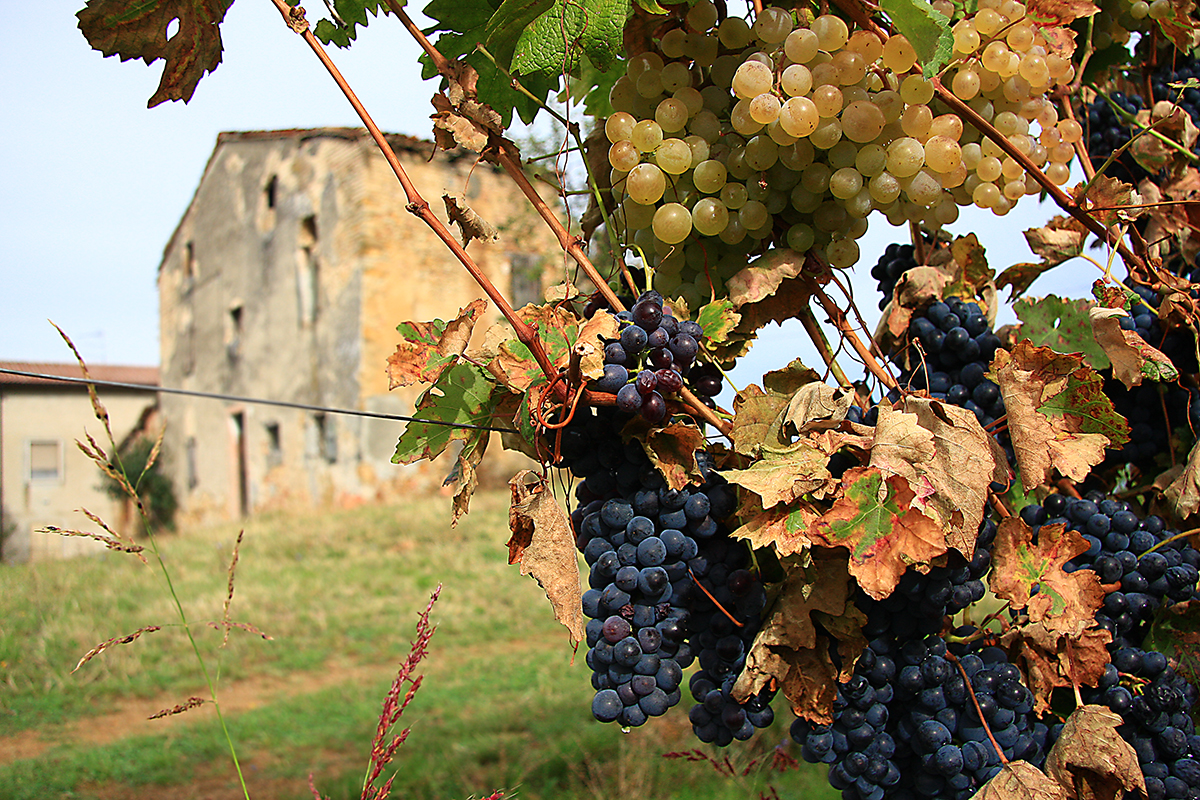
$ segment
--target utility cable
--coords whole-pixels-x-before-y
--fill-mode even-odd
[[[4,368],[0,368],[0,374],[5,374],[57,382],[80,384],[148,392],[173,394],[233,402],[267,405],[303,410],[399,421],[414,422],[475,430],[494,431],[504,433],[520,433],[514,429],[428,419],[387,413],[335,408],[285,401],[243,397],[223,394],[150,385],[52,375]]]

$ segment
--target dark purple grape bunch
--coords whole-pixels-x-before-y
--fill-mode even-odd
[[[1200,698],[1200,692],[1172,668],[1165,654],[1130,646],[1116,651],[1097,688],[1083,690],[1084,701],[1106,706],[1122,717],[1123,723],[1117,730],[1134,749],[1146,783],[1146,796],[1151,800],[1186,800],[1200,796],[1200,740],[1189,712]]]
[[[661,423],[668,415],[665,396],[678,392],[684,385],[684,378],[692,370],[704,332],[698,323],[688,320],[678,320],[664,309],[662,295],[652,290],[643,294],[628,311],[619,312],[616,316],[622,325],[619,337],[605,346],[604,374],[594,385],[595,390],[616,394],[616,406],[625,413],[638,413],[651,424]]]
[[[891,300],[895,287],[900,277],[907,271],[917,266],[914,245],[894,243],[889,244],[871,271],[871,276],[876,279],[880,291],[883,295],[879,302],[879,308],[883,310]]]
[[[1042,525],[1060,523],[1081,534],[1089,546],[1088,550],[1065,564],[1065,570],[1089,569],[1097,572],[1103,584],[1119,584],[1118,588],[1108,594],[1096,618],[1100,625],[1111,632],[1114,638],[1109,650],[1140,646],[1156,613],[1164,606],[1194,598],[1200,578],[1200,553],[1184,539],[1171,540],[1178,532],[1168,529],[1161,518],[1153,515],[1140,518],[1127,502],[1090,491],[1082,498],[1073,498],[1060,494],[1049,495],[1041,505],[1031,504],[1021,510],[1020,517],[1037,532]]]
[[[990,363],[1001,343],[979,305],[954,296],[930,304],[921,315],[914,316],[909,326],[910,345],[906,354],[907,366],[901,373],[900,384],[911,389],[927,390],[932,397],[972,411],[983,426],[989,426],[1006,413],[998,384],[986,377]],[[997,437],[1008,453],[1010,464],[1014,459],[1011,444],[1005,434]],[[899,398],[899,392],[895,390],[888,397],[894,401]]]
[[[1033,716],[1033,694],[1023,685],[1019,669],[1008,662],[1004,651],[978,643],[949,645],[939,637],[932,636],[899,642],[886,636],[872,640],[857,662],[852,678],[838,688],[833,725],[815,725],[800,719],[792,724],[791,737],[802,746],[801,755],[809,762],[830,764],[829,782],[847,797],[875,800],[890,798],[936,797],[966,800],[1001,769],[1001,760],[988,735],[989,729],[1008,760],[1026,760],[1038,767],[1044,761],[1051,730]],[[960,628],[955,637],[965,639],[975,629]]]

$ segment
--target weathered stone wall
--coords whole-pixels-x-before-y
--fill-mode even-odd
[[[382,155],[363,131],[325,130],[221,135],[193,201],[166,249],[159,275],[163,385],[334,408],[411,414],[421,387],[388,391],[386,361],[398,342],[398,322],[451,317],[482,292],[424,223],[405,209],[405,196]],[[402,422],[165,395],[162,402],[169,447],[181,456],[173,467],[183,519],[227,518],[248,510],[279,506],[352,504],[439,485],[450,463],[401,468],[389,463]],[[429,157],[432,145],[396,136],[397,151],[415,183],[444,220],[441,191],[456,192],[502,231],[501,242],[470,244],[470,252],[501,290],[511,297],[514,262],[526,274],[539,268],[543,286],[563,269],[556,243],[506,177],[469,158]],[[491,308],[477,330],[477,341],[498,315]]]

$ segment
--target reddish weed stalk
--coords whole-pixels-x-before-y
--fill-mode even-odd
[[[370,767],[362,789],[361,800],[387,800],[395,777],[394,773],[380,786],[375,785],[412,729],[406,728],[398,733],[392,733],[422,683],[423,676],[414,674],[420,663],[428,654],[428,645],[437,627],[429,622],[429,616],[442,588],[440,583],[433,592],[427,605],[418,618],[416,639],[412,641],[409,654],[401,664],[384,699],[379,721],[370,752]],[[313,775],[309,775],[309,786],[315,800],[325,800],[316,788]],[[501,800],[504,792],[497,791],[484,800]]]

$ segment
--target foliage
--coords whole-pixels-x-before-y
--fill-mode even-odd
[[[133,482],[150,524],[156,529],[174,530],[178,503],[173,483],[163,466],[161,453],[152,461],[157,446],[154,440],[144,436],[136,436],[126,442],[119,455],[119,464],[128,475],[136,476]],[[104,491],[111,497],[119,501],[127,499],[127,491],[119,482],[106,475],[103,485]]]
[[[677,492],[716,473],[738,490],[737,507],[668,526],[722,530],[752,548],[752,579],[769,584],[771,605],[721,695],[742,704],[779,689],[802,721],[825,726],[848,704],[834,704],[880,640],[868,612],[912,600],[903,580],[978,561],[1005,609],[950,634],[941,647],[1003,646],[1037,714],[1055,713],[1066,724],[1048,759],[1004,763],[970,788],[985,797],[1074,796],[1073,769],[1087,770],[1114,792],[1147,786],[1111,715],[1085,701],[1079,685],[1096,687],[1124,650],[1117,640],[1145,619],[1119,626],[1100,611],[1115,590],[1084,557],[1114,543],[1052,523],[1032,527],[1000,498],[1018,481],[1024,498],[1103,497],[1136,473],[1138,503],[1187,529],[1200,505],[1199,454],[1165,453],[1172,465],[1127,455],[1153,427],[1126,392],[1155,383],[1168,451],[1182,422],[1193,427],[1200,324],[1195,206],[1200,190],[1190,85],[1162,66],[1187,59],[1200,37],[1193,0],[1138,2],[1119,15],[1085,0],[1039,0],[957,4],[948,0],[837,0],[818,14],[803,4],[745,10],[746,22],[724,4],[607,0],[431,0],[423,75],[442,79],[433,117],[439,147],[472,149],[501,168],[540,206],[506,131],[515,114],[529,123],[563,87],[591,112],[608,113],[586,142],[571,123],[592,190],[585,240],[603,228],[621,271],[602,275],[552,212],[541,215],[598,292],[585,298],[565,284],[548,304],[512,310],[465,250],[453,250],[507,319],[476,352],[465,349],[480,307],[464,308],[453,321],[402,322],[400,345],[387,366],[394,385],[429,384],[395,450],[396,464],[435,458],[459,440],[453,520],[465,515],[491,429],[542,466],[516,475],[511,485],[509,561],[538,580],[575,645],[585,638],[577,553],[604,536],[584,535],[594,507],[617,491],[591,475],[576,488],[577,514],[567,515],[554,497],[550,468],[567,464],[563,440],[588,436],[596,463],[615,462],[624,447],[649,458],[653,475],[617,475],[612,482]],[[669,410],[642,398],[691,369],[710,383],[745,354],[766,324],[802,321],[837,387],[798,361],[741,390],[728,411],[679,387]],[[879,329],[868,337],[841,274],[861,260],[857,243],[874,211],[911,230],[916,265],[893,279]],[[1040,262],[992,267],[975,237],[946,235],[961,206],[975,205],[1003,216],[1030,194],[1043,194],[1065,213],[1024,235]],[[81,27],[105,54],[168,60],[163,84],[185,101],[213,58],[175,79],[179,56],[149,46],[152,24],[121,40],[107,0],[81,13]],[[1085,260],[1098,268],[1094,299],[1024,298],[1018,306],[1021,325],[1002,337],[992,330],[1003,287],[1017,300],[1042,274]],[[1159,636],[1195,639],[1194,564],[1153,624]],[[383,3],[337,0],[335,19],[316,26],[319,39],[347,46]],[[1086,130],[1109,106],[1087,105],[1134,81],[1160,93],[1136,114],[1119,107],[1117,128]],[[617,632],[627,609],[670,607],[610,592],[614,605],[592,617]],[[642,416],[603,431],[581,407],[614,405]],[[179,46],[212,49],[220,16],[210,9],[206,30],[184,25]],[[699,318],[702,332],[685,340],[660,325],[664,295],[680,326]],[[453,211],[466,239],[489,228],[460,203]],[[681,593],[696,583],[719,606],[689,562],[676,570]],[[423,198],[402,177],[410,209],[423,214]],[[293,9],[287,22],[312,40],[307,21]],[[845,372],[846,351],[865,369],[857,381]],[[1089,178],[1066,190],[1076,159]],[[1106,264],[1086,254],[1089,241],[1106,249]],[[941,774],[963,776],[960,751]],[[659,309],[625,308],[630,293]],[[608,579],[595,571],[587,579],[598,595]],[[638,373],[644,347],[658,370]],[[835,763],[830,781],[857,783]],[[1119,260],[1127,270],[1126,286],[1112,274]],[[708,442],[710,425],[730,446]],[[947,623],[944,604],[929,633]],[[1172,649],[1184,674],[1195,666]],[[1074,704],[1054,693],[1073,687]],[[1174,392],[1185,411],[1167,408]]]

